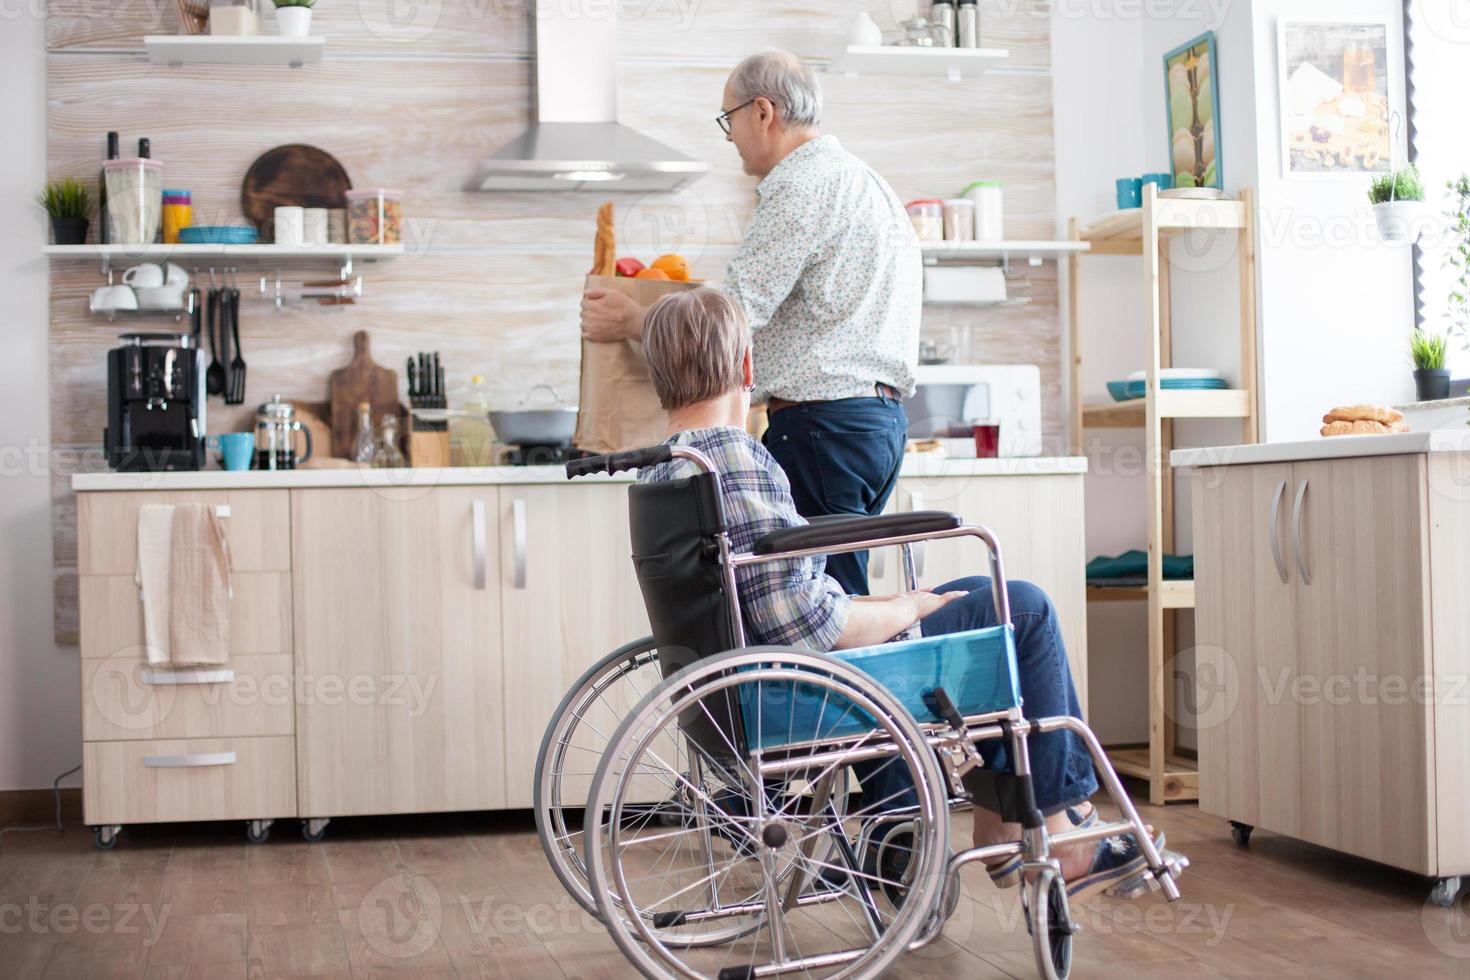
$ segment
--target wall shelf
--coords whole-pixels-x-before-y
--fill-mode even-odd
[[[914,75],[945,76],[952,81],[960,81],[965,73],[980,74],[996,63],[1010,58],[1008,49],[990,48],[916,47],[884,45],[880,46],[848,46],[835,57],[828,68],[830,72],[854,75]]]
[[[145,246],[113,244],[85,244],[81,245],[45,245],[41,252],[50,259],[85,259],[100,261],[103,275],[109,275],[114,263],[131,264],[142,262],[176,261],[186,263],[200,261],[277,261],[291,259],[318,259],[335,261],[342,265],[341,279],[349,278],[354,261],[373,262],[404,256],[405,245],[347,245],[339,244],[300,246],[289,246],[270,244],[236,245],[213,244],[199,245],[174,245],[154,244]]]
[[[289,38],[272,35],[243,36],[185,35],[151,35],[144,38],[145,49],[152,63],[179,67],[185,64],[223,64],[261,66],[285,66],[295,68],[308,64],[319,64],[322,60],[326,38],[319,36]]]
[[[1090,250],[1090,243],[1079,241],[1010,240],[1006,241],[931,241],[919,243],[925,265],[993,260],[998,260],[1007,265],[1013,260],[1024,260],[1036,266],[1044,260]]]

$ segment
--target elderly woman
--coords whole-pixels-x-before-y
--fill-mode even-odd
[[[713,461],[721,474],[722,501],[734,548],[747,552],[763,534],[805,522],[796,510],[785,473],[764,446],[743,428],[750,408],[752,361],[749,330],[740,306],[718,290],[701,288],[664,296],[649,309],[641,335],[653,385],[670,418],[668,443],[698,449]],[[821,652],[883,643],[917,624],[926,636],[994,626],[990,579],[979,576],[959,579],[935,589],[884,597],[850,596],[825,572],[823,557],[746,566],[736,573],[748,642],[810,648]],[[1016,639],[1020,687],[1030,716],[1080,715],[1054,608],[1044,593],[1029,583],[1012,581],[1008,589]],[[1031,737],[1031,764],[1037,801],[1054,833],[1097,820],[1087,798],[1098,789],[1090,758],[1077,736],[1060,730]],[[1056,850],[1073,896],[1106,887],[1142,870],[1145,858],[1132,837],[1117,837]],[[855,766],[867,797],[902,805],[913,791],[906,774],[871,765]],[[1019,839],[1021,828],[977,807],[973,841],[979,846]],[[640,483],[686,476],[693,463],[677,460],[641,470]],[[988,869],[998,885],[1011,886],[1019,880],[1019,857]],[[987,765],[1002,764],[1000,742],[983,743]]]

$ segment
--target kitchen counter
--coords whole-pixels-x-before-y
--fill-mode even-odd
[[[211,470],[158,473],[97,473],[73,475],[72,489],[79,492],[105,491],[271,489],[353,487],[414,487],[496,485],[564,484],[568,481],[562,466],[488,467],[373,469],[355,467],[311,468],[282,471],[242,471]],[[1086,473],[1086,457],[1039,457],[996,459],[949,459],[913,454],[906,456],[901,475],[909,477],[998,476],[1029,476]],[[577,482],[633,482],[634,475],[626,472],[612,476],[602,475],[578,478]]]
[[[1423,431],[1370,435],[1323,437],[1305,441],[1180,449],[1171,453],[1170,460],[1173,467],[1202,467],[1377,456],[1470,452],[1470,427],[1456,426]]]

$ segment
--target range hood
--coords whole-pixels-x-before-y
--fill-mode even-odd
[[[583,190],[652,192],[673,190],[709,171],[709,163],[694,159],[617,122],[616,44],[618,3],[609,4],[602,13],[567,9],[568,5],[544,2],[535,4],[536,64],[536,120],[528,130],[481,163],[469,189],[488,191]]]

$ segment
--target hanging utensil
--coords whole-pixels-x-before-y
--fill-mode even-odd
[[[206,389],[209,395],[219,395],[224,393],[226,386],[225,368],[220,359],[216,327],[219,303],[219,290],[212,286],[207,299],[207,326],[211,355],[211,362],[206,373]],[[211,279],[213,279],[213,270],[211,270]]]
[[[226,400],[229,404],[243,404],[245,396],[247,365],[243,357],[240,340],[239,321],[240,291],[236,288],[230,288],[229,293],[230,321],[235,347],[234,356],[230,364],[230,393]]]

